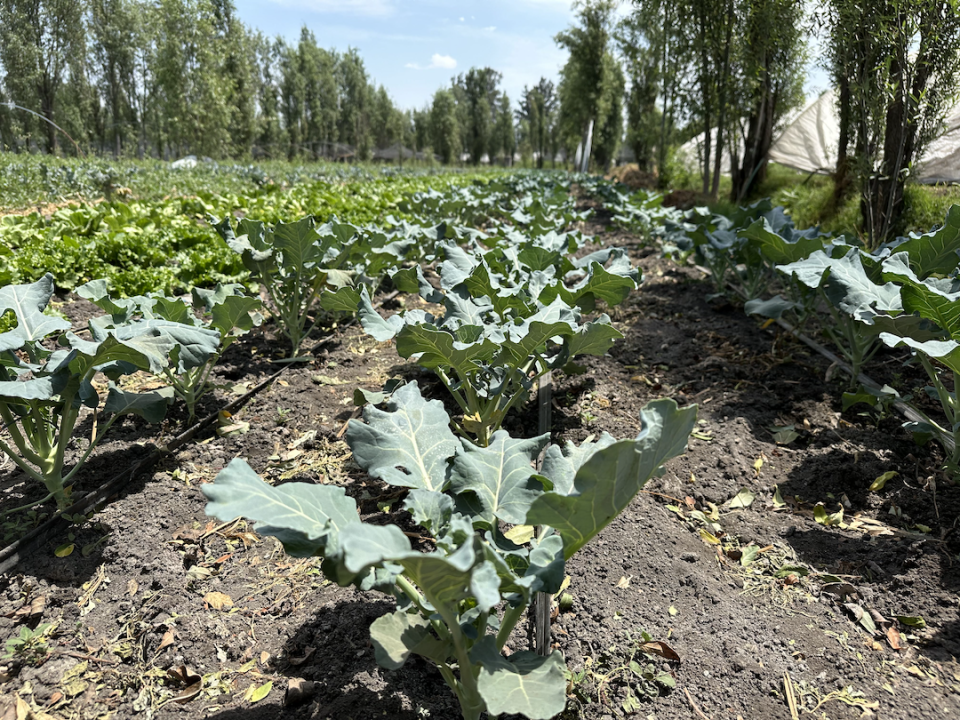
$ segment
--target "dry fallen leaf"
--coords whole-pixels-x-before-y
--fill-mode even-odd
[[[650,641],[642,644],[641,649],[645,652],[651,653],[672,661],[680,662],[682,658],[668,645],[661,641]]]
[[[897,650],[902,649],[900,634],[897,629],[893,627],[889,627],[886,631],[886,637],[892,649]]]
[[[169,669],[167,672],[168,676],[180,683],[187,686],[179,695],[174,698],[175,702],[180,704],[184,704],[194,699],[200,694],[203,685],[202,676],[191,670],[185,664],[178,667]]]
[[[618,588],[625,589],[629,587],[630,583],[630,578],[622,576],[615,586]]]
[[[174,643],[175,637],[174,633],[172,629],[168,629],[163,636],[160,644],[157,650],[161,650]]]
[[[139,589],[139,585],[135,579],[130,579],[127,584],[127,591],[128,595],[132,596],[136,595]]]
[[[203,602],[216,610],[220,610],[232,608],[234,605],[232,598],[228,595],[217,591],[212,591],[203,596]]]

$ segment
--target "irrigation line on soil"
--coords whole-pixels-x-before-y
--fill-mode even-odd
[[[774,321],[782,328],[846,372],[852,376],[853,370],[851,366],[821,344],[798,330],[782,318],[778,318]],[[906,419],[916,422],[927,422],[915,409],[900,400],[894,400],[892,404]],[[955,448],[955,444],[952,437],[935,429],[934,431],[947,452],[952,454]],[[876,390],[881,389],[881,385],[865,374],[862,371],[856,379],[864,385]],[[709,277],[713,274],[709,269],[693,263],[693,267]],[[728,282],[727,287],[734,291],[738,296],[743,296]]]
[[[852,367],[825,347],[796,329],[789,323],[782,319],[776,319],[777,324],[800,340],[809,347],[813,349],[852,376]],[[906,419],[917,422],[927,422],[914,408],[899,400],[894,400],[892,404]],[[953,438],[934,429],[948,453],[953,453],[955,446]],[[881,389],[881,385],[865,374],[861,372],[857,378],[862,384],[876,390]]]
[[[86,495],[69,507],[56,513],[49,519],[26,535],[0,551],[0,575],[9,572],[31,550],[55,533],[71,524],[62,518],[63,514],[73,515],[83,514],[117,494],[136,477],[139,471],[153,464],[163,455],[177,449],[219,418],[221,412],[232,412],[265,388],[294,364],[285,365],[242,396],[229,403],[219,410],[196,423],[171,441],[152,450],[148,455]],[[375,309],[397,296],[400,291],[394,291],[375,304]],[[321,340],[310,349],[312,353],[333,339],[328,337]],[[356,322],[356,318],[352,318],[339,327],[348,328]]]
[[[232,401],[219,410],[201,420],[167,443],[157,446],[146,456],[84,496],[72,505],[62,511],[58,511],[52,517],[20,539],[0,551],[0,574],[8,572],[33,548],[49,539],[54,534],[71,525],[62,515],[85,514],[97,505],[104,504],[112,497],[118,494],[138,475],[139,471],[152,465],[164,455],[175,450],[194,437],[197,433],[216,422],[222,412],[233,412],[279,377],[290,366],[288,365],[274,373],[242,396]]]

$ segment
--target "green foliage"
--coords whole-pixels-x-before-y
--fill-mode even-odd
[[[172,393],[161,391],[138,393],[123,390],[114,383],[121,377],[142,369],[159,375],[172,364],[189,368],[204,361],[216,351],[218,334],[175,322],[159,320],[140,320],[116,329],[101,330],[94,325],[90,327],[93,340],[85,340],[71,333],[69,322],[42,314],[53,294],[53,278],[49,275],[30,285],[8,285],[0,290],[0,313],[12,312],[18,325],[0,336],[0,414],[15,449],[0,439],[0,447],[27,476],[43,484],[60,509],[68,506],[70,481],[119,416],[136,413],[154,424],[163,418]],[[91,381],[99,371],[111,380],[103,410],[110,420],[96,427],[96,432],[68,472],[64,466],[82,406],[98,412],[101,395]]]
[[[40,665],[48,657],[50,649],[47,642],[54,629],[53,625],[49,623],[42,623],[33,629],[25,625],[21,627],[18,635],[8,639],[5,645],[5,652],[0,658],[7,660],[14,660],[25,665]]]
[[[259,298],[245,296],[238,284],[218,285],[212,290],[193,288],[192,305],[180,299],[166,298],[161,295],[137,296],[126,299],[111,298],[108,292],[108,284],[104,279],[87,283],[76,290],[77,295],[92,302],[110,315],[90,321],[95,337],[102,337],[109,330],[115,330],[145,320],[162,320],[196,327],[195,336],[187,338],[205,343],[216,334],[217,351],[196,353],[194,346],[176,345],[171,358],[171,365],[163,369],[163,376],[175,393],[187,405],[190,421],[194,420],[197,402],[209,389],[210,374],[223,353],[241,336],[263,321],[259,311],[263,307]]]
[[[558,592],[564,576],[564,563],[622,511],[663,462],[682,452],[696,421],[696,406],[679,409],[670,399],[651,403],[641,411],[643,431],[635,440],[616,441],[608,435],[579,447],[548,448],[542,476],[530,464],[549,438],[516,441],[500,430],[487,448],[454,438],[440,401],[424,401],[415,383],[398,388],[384,412],[368,406],[364,413],[365,423],[351,421],[346,436],[359,465],[374,477],[411,489],[403,507],[434,541],[435,550],[425,553],[415,549],[396,525],[373,525],[360,522],[355,503],[339,487],[293,483],[274,488],[260,480],[241,459],[232,461],[204,491],[208,498],[207,513],[219,518],[246,516],[258,522],[258,532],[278,537],[289,553],[298,556],[322,555],[324,574],[339,584],[379,590],[398,599],[397,610],[374,621],[370,632],[378,663],[389,669],[399,669],[413,653],[434,663],[457,696],[465,719],[516,712],[530,718],[551,718],[564,708],[566,683],[559,653],[542,658],[526,650],[503,656],[502,648],[537,592]],[[558,531],[548,531],[526,545],[516,545],[501,533],[501,523],[531,525],[558,520]]]

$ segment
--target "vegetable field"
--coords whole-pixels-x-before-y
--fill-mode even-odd
[[[795,228],[783,210],[763,201],[730,217],[663,207],[659,196],[581,174],[491,173],[271,180],[235,193],[84,202],[0,218],[3,271],[0,400],[0,508],[4,549],[0,551],[0,718],[615,718],[942,718],[960,715],[960,507],[956,373],[960,373],[960,208],[952,208],[942,226],[869,252],[850,239]]]

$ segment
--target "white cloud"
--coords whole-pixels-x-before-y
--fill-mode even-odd
[[[459,16],[459,21],[462,22],[466,21],[465,20],[465,18],[461,16],[460,18]]]
[[[485,31],[488,32],[493,32],[496,30],[496,26],[489,26],[482,29]]]
[[[434,53],[431,58],[431,63],[429,67],[434,68],[455,69],[457,65],[457,61],[452,57],[448,55],[442,55]]]
[[[406,63],[405,67],[418,70],[427,69],[455,69],[457,66],[457,62],[452,56],[436,53],[432,55],[430,65],[422,66],[416,63]]]

